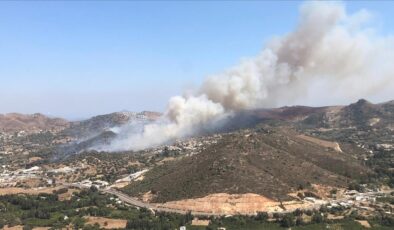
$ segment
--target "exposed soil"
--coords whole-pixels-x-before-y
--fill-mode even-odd
[[[87,216],[89,217],[85,217],[87,224],[93,225],[97,222],[100,226],[100,228],[109,229],[123,229],[126,227],[127,221],[128,220],[120,219],[113,219],[101,217],[97,217]]]
[[[80,191],[77,189],[71,189],[69,188],[67,192],[63,193],[58,195],[58,197],[60,201],[69,200],[72,198],[72,195],[75,191],[76,192]]]
[[[53,193],[53,190],[58,190],[65,187],[61,186],[56,186],[58,187],[40,188],[32,188],[28,189],[16,187],[0,188],[0,195],[20,194],[25,194],[36,195],[40,193],[49,193],[49,194]]]
[[[363,226],[363,227],[367,228],[371,228],[371,226],[368,221],[364,220],[355,220]]]
[[[298,135],[298,137],[305,140],[316,144],[327,148],[330,148],[338,152],[342,152],[342,151],[338,143],[337,142],[333,142],[327,141],[313,137],[308,136],[304,135]]]
[[[163,204],[156,204],[157,206],[162,207],[180,210],[201,212],[227,215],[246,214],[255,214],[258,212],[268,212],[281,211],[285,210],[281,207],[281,203],[257,194],[247,193],[249,194],[234,194],[218,193],[216,194],[212,194],[205,197],[193,199],[188,199],[168,202]],[[298,208],[306,208],[310,206],[310,204],[297,201],[290,201],[282,203],[286,210],[294,210]]]
[[[22,225],[18,225],[10,227],[9,228],[7,224],[6,226],[3,227],[3,230],[23,230],[23,226]]]

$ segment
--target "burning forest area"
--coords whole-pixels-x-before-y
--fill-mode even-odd
[[[394,60],[394,41],[389,28],[383,33],[379,30],[386,25],[375,24],[377,8],[367,9],[373,3],[315,1],[270,3],[266,2],[190,2],[190,6],[180,2],[93,2],[88,9],[83,2],[64,2],[64,8],[58,8],[60,3],[0,2],[0,21],[12,20],[21,35],[8,28],[15,41],[11,47],[31,36],[22,46],[27,56],[34,51],[38,56],[27,61],[16,52],[9,53],[8,65],[21,60],[16,71],[6,65],[0,76],[7,76],[0,92],[0,229],[218,229],[306,229],[393,229],[394,222],[394,68],[390,60]],[[263,19],[261,30],[273,36],[264,37],[264,44],[257,51],[252,38],[244,37],[254,30],[258,37],[255,18]],[[174,54],[184,58],[179,71],[174,71]],[[226,18],[232,21],[231,30],[215,24]],[[44,47],[42,37],[35,37],[45,31],[52,40]],[[249,54],[237,61],[231,59],[240,49]],[[200,55],[213,55],[206,60],[188,61]],[[199,17],[202,9],[213,22],[208,22]],[[16,20],[3,6],[11,12],[26,13]],[[189,40],[176,35],[193,33]],[[161,23],[168,25],[166,30],[155,26]],[[47,21],[48,17],[54,18],[55,27]],[[188,82],[177,75],[190,75]],[[394,10],[393,3],[385,2],[387,7]],[[156,16],[146,18],[151,9]],[[219,34],[233,30],[231,36]],[[171,91],[183,87],[183,93]],[[205,78],[192,78],[203,73]],[[168,12],[178,20],[168,18]],[[19,36],[29,32],[30,36]]]

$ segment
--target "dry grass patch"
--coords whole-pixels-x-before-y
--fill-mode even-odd
[[[32,163],[43,159],[40,157],[31,157],[28,159],[29,163]]]
[[[330,214],[328,214],[327,218],[330,220],[340,220],[344,219],[344,216],[338,216]]]
[[[59,200],[62,201],[66,200],[70,200],[74,192],[79,192],[79,190],[77,189],[68,189],[68,191],[64,193],[58,195]]]
[[[3,227],[3,230],[23,230],[23,226],[22,225],[18,225],[10,227],[7,225]]]
[[[45,193],[52,194],[54,190],[58,190],[64,187],[62,186],[56,186],[58,187],[54,187],[36,188],[29,188],[29,189],[17,187],[0,188],[0,195],[23,194],[36,195],[40,193]]]
[[[127,221],[128,220],[120,219],[113,219],[102,217],[94,217],[88,216],[83,218],[85,218],[88,224],[92,225],[96,224],[96,223],[100,225],[101,228],[108,229],[123,229],[126,227]]]
[[[298,137],[302,139],[313,143],[327,148],[330,148],[338,152],[342,152],[342,151],[338,143],[336,142],[332,142],[320,139],[317,138],[304,135],[298,135]]]
[[[371,226],[368,221],[364,220],[355,220],[363,226],[363,227],[367,228],[371,228]]]
[[[197,218],[194,218],[192,221],[191,225],[194,226],[208,226],[210,224],[210,220],[201,220]]]
[[[115,183],[108,187],[113,188],[121,188],[125,187],[131,183],[129,182],[119,182]]]
[[[153,200],[154,196],[154,195],[151,191],[147,191],[149,192],[144,193],[142,197],[143,202],[151,202]]]

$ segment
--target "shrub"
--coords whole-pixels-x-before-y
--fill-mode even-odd
[[[263,222],[267,221],[269,217],[267,212],[258,212],[257,216],[254,218],[258,221]]]
[[[295,216],[302,216],[303,212],[302,210],[297,208],[293,213]]]
[[[279,218],[280,220],[281,216],[279,213],[274,213],[273,216],[273,218],[278,220]]]
[[[389,216],[383,216],[382,219],[381,224],[382,222],[382,225],[390,226],[394,226],[394,218]]]
[[[298,226],[306,224],[305,223],[302,217],[300,216],[296,218],[296,225]]]
[[[311,216],[313,215],[313,211],[311,210],[306,210],[305,213],[306,215]]]
[[[319,213],[315,213],[312,217],[312,222],[315,223],[322,223],[324,220],[323,216]]]
[[[321,213],[325,213],[329,211],[328,210],[327,206],[323,205],[322,205],[319,210]]]
[[[55,191],[55,194],[62,194],[68,192],[68,188],[62,188],[60,189]]]
[[[295,217],[291,214],[287,214],[282,218],[281,222],[281,226],[284,227],[291,227],[295,225],[294,218]]]

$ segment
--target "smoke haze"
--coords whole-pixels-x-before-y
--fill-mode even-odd
[[[295,30],[284,36],[272,39],[256,57],[241,60],[240,64],[219,74],[208,77],[196,93],[186,96],[176,96],[170,99],[165,113],[159,121],[136,129],[125,128],[118,130],[119,137],[111,145],[101,148],[109,151],[128,150],[137,150],[162,144],[178,138],[186,137],[196,133],[201,129],[209,127],[235,112],[241,110],[276,106],[315,101],[335,103],[339,99],[355,100],[362,97],[373,97],[380,94],[388,94],[394,91],[393,79],[394,67],[391,63],[394,57],[394,39],[390,36],[380,36],[374,33],[374,29],[366,26],[371,16],[367,11],[363,10],[351,15],[347,14],[344,5],[340,3],[320,2],[307,2],[301,6],[299,23]]]

